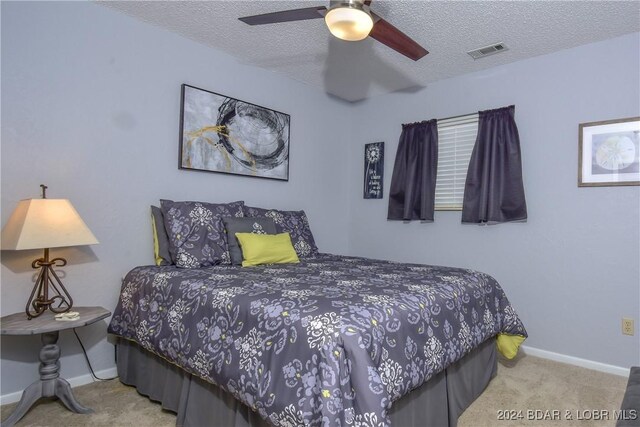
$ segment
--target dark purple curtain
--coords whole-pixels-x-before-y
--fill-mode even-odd
[[[518,130],[514,119],[515,107],[510,106],[494,110],[480,111],[477,138],[468,169],[465,187],[462,215],[462,223],[497,223],[527,220],[527,211],[522,177],[521,156]]]
[[[437,124],[436,119],[417,123],[403,125],[395,161],[390,190],[388,213],[388,220],[415,220],[434,221],[434,205],[437,168],[438,146]]]

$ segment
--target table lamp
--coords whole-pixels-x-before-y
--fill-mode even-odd
[[[29,320],[42,314],[48,309],[55,313],[63,313],[69,311],[73,304],[73,300],[53,268],[65,266],[68,262],[62,258],[49,259],[49,248],[97,244],[97,240],[72,205],[68,199],[46,199],[46,185],[41,185],[42,191],[42,198],[21,200],[2,230],[1,237],[1,250],[12,250],[44,249],[44,257],[32,261],[32,268],[40,270],[26,306],[26,313]]]

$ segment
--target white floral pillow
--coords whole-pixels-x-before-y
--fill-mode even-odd
[[[164,217],[165,225],[169,238],[169,251],[172,258],[177,267],[188,268],[206,267],[221,264],[230,264],[230,257],[227,242],[227,238],[222,220],[223,217],[243,217],[243,210],[244,202],[241,201],[223,204],[216,204],[200,202],[176,202],[169,200],[161,200],[161,207]]]

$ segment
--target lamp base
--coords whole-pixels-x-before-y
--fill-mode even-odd
[[[70,295],[55,272],[54,267],[61,267],[66,265],[67,261],[62,258],[56,258],[49,260],[49,250],[47,247],[44,251],[44,257],[34,260],[32,264],[32,268],[40,270],[34,286],[26,306],[26,313],[29,320],[42,314],[48,309],[55,313],[63,313],[69,311],[72,307],[73,302]]]

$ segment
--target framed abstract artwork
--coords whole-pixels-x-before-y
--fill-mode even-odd
[[[290,116],[287,114],[188,85],[183,84],[181,94],[181,109],[179,155],[179,169],[224,173],[288,181],[289,171]]]
[[[377,142],[375,143],[365,144],[364,165],[364,199],[383,199],[384,163],[384,142]]]
[[[601,186],[617,186],[640,185],[640,117],[585,123],[579,124],[579,158],[578,187]]]

